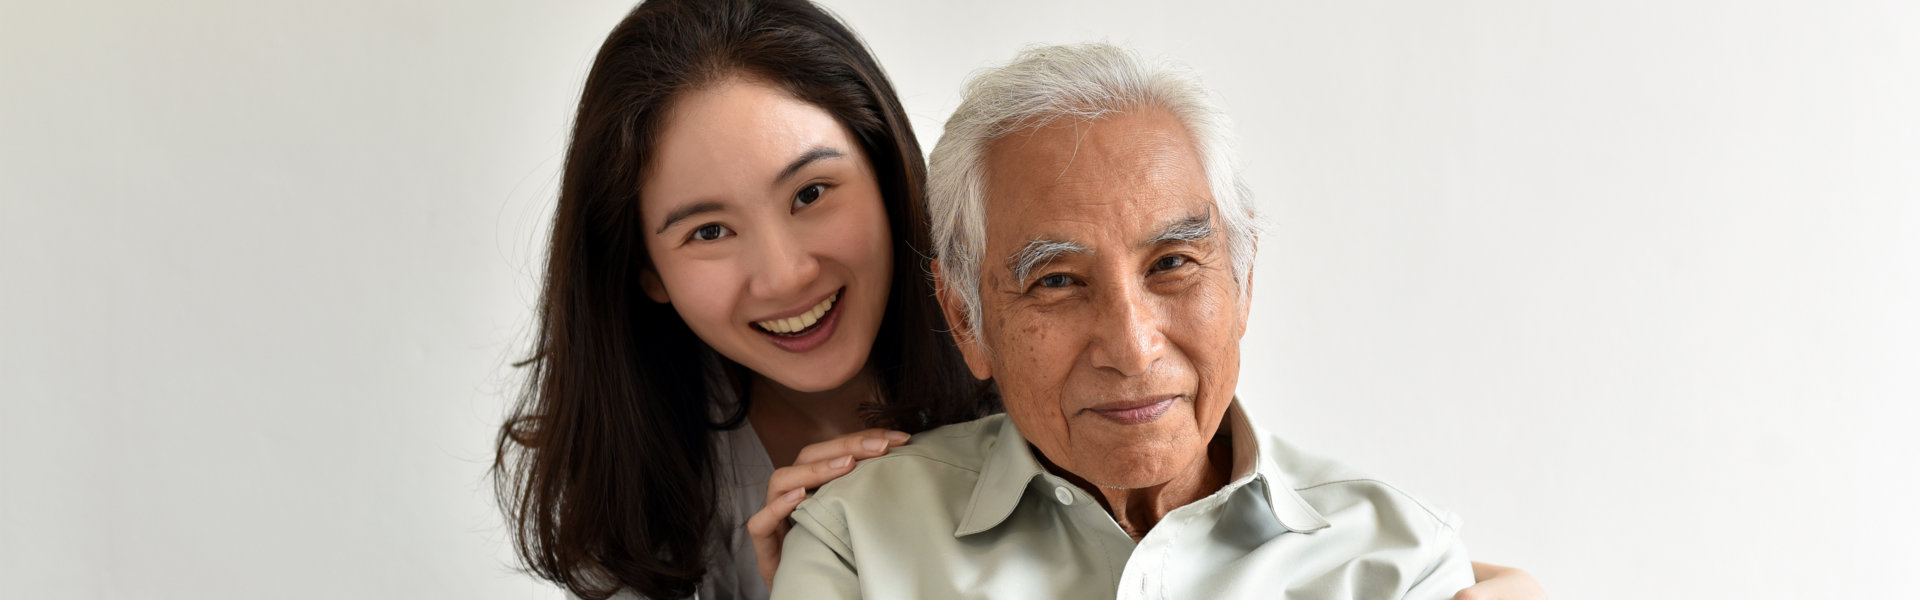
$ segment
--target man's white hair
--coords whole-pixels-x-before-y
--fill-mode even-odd
[[[943,135],[930,154],[928,200],[934,247],[947,291],[962,300],[965,323],[949,324],[975,340],[980,340],[981,270],[985,240],[986,151],[999,138],[1047,125],[1061,118],[1088,121],[1143,107],[1168,111],[1187,129],[1196,146],[1224,232],[1234,278],[1244,290],[1251,267],[1258,224],[1250,192],[1241,180],[1232,153],[1231,121],[1211,102],[1208,91],[1191,71],[1168,62],[1146,62],[1130,51],[1104,42],[1029,48],[1005,66],[976,73],[966,86],[961,104],[947,122]]]

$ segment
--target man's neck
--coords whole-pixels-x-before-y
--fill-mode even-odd
[[[1152,527],[1173,510],[1203,498],[1223,488],[1230,480],[1229,471],[1233,462],[1230,438],[1223,432],[1215,436],[1206,449],[1182,474],[1163,484],[1144,488],[1127,489],[1096,486],[1056,466],[1035,449],[1034,453],[1047,470],[1066,479],[1084,489],[1094,491],[1094,496],[1122,528],[1136,542],[1140,541]]]

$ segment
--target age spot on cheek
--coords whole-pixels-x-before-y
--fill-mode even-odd
[[[1022,339],[1026,341],[1023,346],[1030,357],[1048,344],[1052,329],[1041,324],[1027,324],[1023,329]]]

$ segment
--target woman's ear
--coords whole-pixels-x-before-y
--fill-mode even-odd
[[[643,290],[647,297],[657,303],[664,304],[670,304],[670,298],[664,285],[657,272],[650,268],[643,268],[641,275]]]
[[[988,380],[992,378],[991,364],[987,359],[984,347],[972,334],[973,329],[965,317],[963,303],[950,289],[953,282],[947,281],[941,270],[939,260],[933,260],[930,266],[937,298],[948,325],[949,332],[953,337],[970,371],[977,379]]]

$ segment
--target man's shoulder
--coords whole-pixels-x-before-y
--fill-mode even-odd
[[[1002,432],[1003,424],[1008,417],[1004,414],[996,414],[975,420],[944,426],[913,435],[907,444],[890,450],[888,454],[864,461],[860,467],[872,470],[888,470],[934,468],[938,465],[978,472],[987,460],[990,451]]]
[[[1332,521],[1338,516],[1373,515],[1383,520],[1396,521],[1404,526],[1422,530],[1434,528],[1450,534],[1459,528],[1459,519],[1454,515],[1395,485],[1366,472],[1325,456],[1305,450],[1273,434],[1262,432],[1260,442],[1262,455],[1284,480],[1284,484],[1316,510]]]
[[[1271,539],[1269,548],[1296,572],[1303,574],[1305,588],[1325,592],[1316,586],[1362,582],[1367,591],[1342,587],[1355,597],[1441,597],[1474,583],[1460,536],[1460,521],[1454,515],[1391,483],[1364,471],[1301,448],[1268,432],[1257,433],[1270,505],[1285,526],[1307,535],[1279,535]],[[1327,593],[1308,593],[1314,598]]]
[[[870,518],[902,512],[893,509],[905,506],[914,507],[914,511],[958,512],[968,500],[993,447],[1001,434],[1005,414],[1000,414],[962,423],[945,426],[914,435],[906,445],[892,448],[884,455],[860,461],[850,473],[824,485],[799,507],[799,511],[821,519],[827,525],[848,526],[847,520],[853,515]]]
[[[860,484],[885,483],[895,478],[935,477],[949,477],[962,474],[978,475],[987,460],[990,451],[1000,435],[1005,414],[997,414],[979,419],[940,427],[913,435],[907,444],[888,450],[887,454],[861,461],[852,472],[821,488],[824,493],[830,487],[853,488]]]

